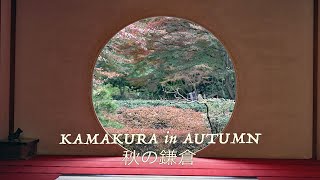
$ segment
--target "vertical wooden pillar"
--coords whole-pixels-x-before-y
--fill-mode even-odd
[[[9,91],[9,134],[13,133],[14,131],[14,118],[15,110],[14,112],[15,106],[15,58],[16,52],[15,52],[16,32],[16,0],[11,0],[11,14],[10,33],[10,72]]]
[[[318,44],[319,40],[319,12],[318,14],[319,8],[319,2],[318,0],[314,0],[314,52],[313,56],[314,58],[314,100],[315,98],[316,102],[314,105],[314,121],[313,126],[314,132],[313,139],[313,158],[319,160],[320,158],[320,118],[319,114],[320,110],[320,104],[319,106],[320,100],[319,94],[320,86],[320,82],[319,71],[320,65],[319,61],[320,61],[319,55],[318,53],[320,49]]]

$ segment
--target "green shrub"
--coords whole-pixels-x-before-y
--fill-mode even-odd
[[[103,118],[105,119],[100,120],[101,123],[103,127],[112,128],[121,129],[125,127],[124,125],[118,122],[110,120]]]
[[[132,108],[143,107],[165,106],[181,108],[182,109],[191,109],[200,112],[206,112],[206,106],[203,104],[195,102],[184,101],[170,100],[142,100],[136,99],[138,100],[116,100],[115,102],[118,106],[119,107],[124,107],[132,109]],[[213,98],[215,99],[208,99],[208,104],[210,104],[210,107],[214,109],[218,109],[222,108],[223,110],[224,111],[233,112],[234,102],[233,100],[223,99]]]
[[[175,107],[183,109],[192,109],[196,111],[203,111],[205,110],[205,106],[204,105],[193,102],[189,102],[170,100],[117,100],[116,103],[117,103],[119,107],[124,107],[132,109],[134,108],[141,107],[147,107],[164,106]]]
[[[111,113],[115,113],[118,108],[118,106],[112,98],[112,96],[114,88],[109,85],[103,85],[93,90],[93,96],[92,94],[94,108],[98,118],[102,125],[105,127],[121,128],[124,127],[123,125],[117,122],[113,121],[110,120],[105,117],[105,114]]]
[[[215,99],[208,99],[207,103],[209,107],[209,114],[212,125],[213,123],[214,128],[214,132],[212,133],[217,133],[222,131],[225,126],[226,126],[230,119],[231,115],[232,114],[235,102],[233,100],[223,99],[213,98]]]
[[[108,88],[108,86],[102,86],[98,88],[93,90],[93,102],[95,109],[97,113],[102,112],[113,113],[117,110],[118,106],[117,105],[112,99],[111,94],[112,94],[111,89]]]

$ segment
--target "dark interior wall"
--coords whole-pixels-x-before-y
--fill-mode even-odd
[[[8,124],[9,114],[9,89],[10,57],[10,13],[11,13],[10,9],[11,5],[10,4],[10,0],[1,0],[1,11],[0,16],[1,20],[0,21],[1,23],[0,28],[1,26],[0,35],[0,139],[8,138],[7,137],[8,133],[8,129],[9,123]]]
[[[168,1],[170,0],[157,1],[139,0],[134,1],[124,0],[117,1],[63,0],[20,0],[17,5],[16,84],[16,119],[15,126],[20,127],[25,131],[24,136],[40,138],[39,154],[59,154],[122,155],[121,147],[114,145],[110,146],[58,145],[60,138],[60,133],[85,134],[104,133],[95,116],[90,97],[91,89],[92,67],[101,47],[118,31],[130,23],[143,18],[162,15],[179,17],[191,20],[203,26],[209,30],[221,40],[232,56],[237,74],[237,103],[231,120],[225,131],[230,132],[262,132],[262,136],[260,145],[212,145],[197,154],[201,156],[228,157],[293,158],[302,159],[311,158],[312,134],[312,47],[313,0],[286,0],[282,1],[272,0],[257,1],[253,0],[223,1],[213,0],[200,2],[189,0]]]

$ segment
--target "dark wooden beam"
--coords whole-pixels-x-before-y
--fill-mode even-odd
[[[314,4],[313,33],[313,141],[312,149],[313,159],[317,159],[317,144],[318,137],[317,139],[318,133],[317,129],[318,113],[318,66],[318,0],[314,0]]]
[[[12,134],[14,131],[14,119],[15,105],[14,107],[15,101],[15,54],[16,32],[16,0],[11,0],[11,21],[10,40],[10,72],[9,99],[9,134]]]

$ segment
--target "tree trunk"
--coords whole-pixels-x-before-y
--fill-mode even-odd
[[[235,98],[235,96],[233,92],[233,88],[230,81],[230,75],[227,75],[225,82],[226,87],[228,91],[230,98],[233,99]]]

